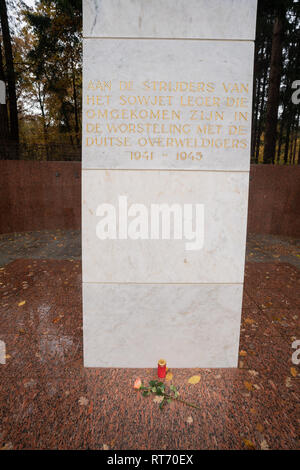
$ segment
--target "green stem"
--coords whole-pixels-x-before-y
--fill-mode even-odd
[[[165,397],[170,398],[174,400],[176,400],[187,405],[188,406],[201,410],[202,409],[198,406],[192,403],[190,403],[177,397],[174,397],[163,393],[163,394]]]
[[[198,406],[192,403],[190,403],[177,397],[169,395],[165,393],[162,393],[162,397],[163,396],[170,399],[176,400],[182,403],[183,403],[188,406],[201,410],[202,409]],[[152,392],[150,393],[155,393],[153,392],[152,391],[152,387],[145,387],[141,390],[146,390]],[[158,394],[157,396],[159,396]]]

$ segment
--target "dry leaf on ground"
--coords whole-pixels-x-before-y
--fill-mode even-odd
[[[7,444],[3,444],[5,445],[1,448],[0,449],[0,450],[4,451],[2,450],[13,450],[13,444],[10,442],[5,443]]]
[[[291,367],[290,370],[291,374],[293,377],[297,377],[298,373],[297,369],[293,367]]]
[[[250,382],[246,381],[244,381],[244,384],[247,389],[247,390],[251,391],[253,390],[253,386]]]
[[[79,405],[84,406],[86,406],[88,404],[89,400],[85,397],[80,397],[78,401]]]
[[[56,317],[56,318],[52,320],[54,321],[52,321],[54,324],[59,322],[61,319],[61,317]]]
[[[243,441],[245,445],[248,449],[250,449],[254,450],[255,448],[255,446],[252,441],[244,438]]]
[[[269,447],[267,442],[265,439],[261,441],[260,446],[261,450],[269,450]]]
[[[154,403],[160,404],[164,399],[164,397],[162,396],[155,396],[155,398],[153,400]]]
[[[287,377],[285,381],[285,384],[287,388],[290,388],[292,385],[291,378],[289,377]]]
[[[171,381],[173,377],[173,374],[170,372],[169,371],[166,375],[166,381]]]
[[[195,376],[191,376],[188,380],[188,383],[191,384],[196,384],[200,382],[200,376],[198,375],[193,375]]]

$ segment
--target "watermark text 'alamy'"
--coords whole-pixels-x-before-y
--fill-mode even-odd
[[[148,207],[144,204],[138,203],[134,203],[128,206],[127,196],[121,194],[118,198],[118,207],[108,203],[103,203],[98,206],[96,212],[96,216],[101,217],[96,227],[96,235],[101,240],[114,239],[124,240],[128,239],[135,240],[186,240],[185,247],[186,250],[199,250],[203,248],[204,240],[204,204],[197,204],[187,203],[181,204],[151,203]]]

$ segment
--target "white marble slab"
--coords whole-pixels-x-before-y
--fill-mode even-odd
[[[237,367],[245,253],[250,147],[253,59],[257,0],[84,0],[83,5],[84,61],[83,66],[83,137],[82,208],[84,363],[86,367],[154,367],[160,357],[166,357],[169,367]],[[134,215],[128,215],[128,231],[121,233],[118,219],[114,239],[99,239],[100,206],[105,203],[119,216],[119,200],[124,197],[130,211],[134,203],[148,213],[152,204],[178,205],[183,211],[191,204],[203,210],[204,224],[199,240],[200,250],[187,250],[190,243],[183,232],[183,239],[171,239],[151,238],[152,219],[149,217],[149,237],[133,239],[131,230]]]
[[[148,0],[83,0],[83,36],[88,37],[121,37],[134,38],[138,37],[147,38],[189,38],[212,39],[232,39],[255,40],[256,0]]]
[[[83,283],[84,324],[84,367],[114,367],[155,368],[159,358],[165,358],[169,367],[236,367],[238,355],[242,285],[116,285],[88,284]]]
[[[83,282],[182,283],[243,283],[247,212],[248,180],[248,173],[211,172],[155,171],[94,170],[84,170],[82,182],[83,200],[82,212],[83,228]],[[118,211],[118,196],[127,196],[129,206],[134,203],[142,203],[149,209],[151,204],[204,204],[204,242],[202,250],[188,251],[186,246],[187,239],[135,239],[113,239],[100,240],[96,234],[96,227],[101,218],[96,215],[97,207],[103,203],[113,204]]]
[[[253,62],[253,43],[230,41],[170,41],[166,40],[86,39],[84,43],[83,108],[83,168],[158,169],[207,170],[215,169],[222,170],[248,171],[250,163],[250,148]],[[131,89],[123,89],[130,82]]]

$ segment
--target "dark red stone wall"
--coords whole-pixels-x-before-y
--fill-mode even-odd
[[[298,237],[300,236],[300,166],[258,165],[252,165],[250,175],[249,199],[248,214],[248,233],[253,233],[283,235]]]
[[[81,225],[81,164],[77,162],[47,162],[25,161],[0,161],[0,233],[57,229],[79,229]],[[249,201],[248,232],[253,233],[300,236],[300,166],[251,165]]]
[[[8,161],[0,161],[0,233],[18,232],[60,228],[61,229],[69,229],[80,228],[81,222],[81,162],[47,162],[25,161]]]

